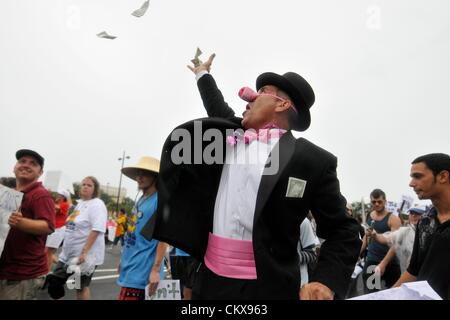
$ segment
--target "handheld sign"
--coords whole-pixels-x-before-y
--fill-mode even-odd
[[[173,279],[168,280],[160,280],[157,288],[154,294],[150,296],[149,293],[149,285],[146,286],[145,291],[145,300],[181,300],[181,296],[180,285],[179,280]]]
[[[8,222],[8,220],[12,212],[19,210],[23,197],[23,193],[17,191],[7,187],[0,185],[0,257],[4,248],[4,244],[10,228]]]

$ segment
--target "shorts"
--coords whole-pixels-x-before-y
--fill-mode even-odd
[[[190,256],[170,256],[170,260],[172,279],[180,279],[180,286],[192,289],[194,284],[197,270],[199,263],[197,260]]]
[[[141,289],[132,288],[122,287],[120,292],[118,300],[129,300],[127,301],[134,300],[145,300],[145,290]]]
[[[46,247],[51,248],[58,249],[62,243],[64,239],[65,230],[65,226],[62,227],[55,230],[52,234],[48,235],[46,243]]]
[[[42,288],[45,279],[45,275],[32,279],[16,281],[10,280],[0,280],[0,300],[36,300],[38,291]]]
[[[65,294],[64,286],[69,278],[69,277],[74,280],[74,283],[67,284],[68,288],[75,289],[79,291],[89,286],[91,282],[94,272],[89,275],[81,275],[78,280],[74,272],[68,273],[67,272],[68,265],[60,261],[59,261],[56,266],[52,273],[47,275],[46,283],[48,286],[48,292],[50,296],[54,299],[58,299],[64,296]]]

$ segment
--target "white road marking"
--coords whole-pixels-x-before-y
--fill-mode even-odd
[[[93,277],[92,280],[100,280],[107,279],[118,278],[119,276],[117,273],[116,275],[102,276],[97,277]]]
[[[96,268],[95,273],[100,272],[117,272],[117,268],[113,268],[115,269],[97,269]]]
[[[97,277],[93,277],[92,280],[92,281],[97,280],[112,279],[117,278],[120,276],[117,274],[115,275],[101,276]],[[75,280],[74,279],[70,279],[65,283],[71,284],[75,283]]]

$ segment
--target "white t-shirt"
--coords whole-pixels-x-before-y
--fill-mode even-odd
[[[86,256],[92,257],[95,265],[101,265],[104,261],[105,245],[104,234],[106,230],[107,216],[107,210],[103,201],[99,198],[95,198],[87,201],[80,200],[73,212],[67,219],[63,248],[59,258],[60,261],[67,264],[71,259],[79,257],[84,246],[91,231],[99,231],[100,233]]]
[[[400,263],[401,273],[405,272],[409,264],[413,249],[414,242],[415,238],[415,226],[408,224],[407,226],[403,226],[396,230],[392,232],[387,232],[382,235],[387,239],[389,247],[393,246],[395,250]]]

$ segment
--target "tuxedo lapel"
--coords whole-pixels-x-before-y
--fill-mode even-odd
[[[189,152],[192,157],[189,163],[175,164],[172,159],[173,148],[180,143],[180,139],[173,139],[172,134],[169,135],[163,147],[157,185],[158,191],[158,209],[155,222],[149,221],[144,227],[141,233],[147,240],[156,239],[167,242],[189,253],[197,259],[202,260],[208,241],[208,232],[212,231],[214,207],[220,180],[223,164],[195,164],[194,158],[195,144],[199,144],[202,155],[204,148],[211,143],[209,140],[203,141],[204,133],[210,129],[218,129],[223,136],[224,144],[226,139],[227,129],[234,130],[241,127],[239,118],[226,119],[216,118],[204,118],[186,122],[173,130],[180,129],[188,133],[190,137],[194,137],[200,121],[201,132],[199,136],[202,141],[192,141]]]
[[[295,139],[290,131],[281,137],[278,144],[273,149],[266,164],[259,187],[257,197],[254,218],[254,226],[261,213],[274,187],[278,181],[282,173],[291,159],[295,149]],[[271,169],[270,166],[274,166],[274,161],[277,161],[276,156],[278,153],[278,169],[275,174],[268,174]]]

